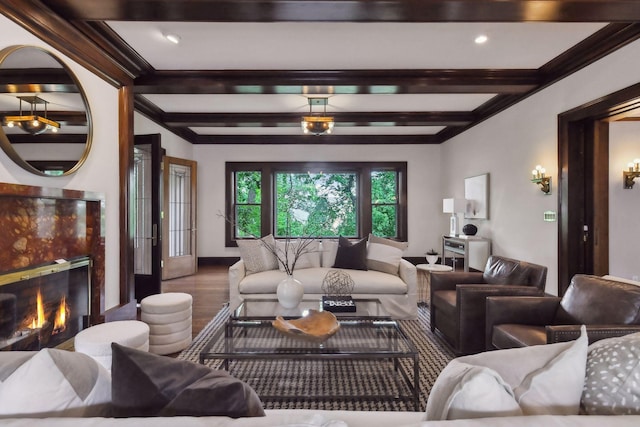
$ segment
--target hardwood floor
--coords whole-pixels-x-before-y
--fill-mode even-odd
[[[194,275],[168,280],[162,282],[162,292],[184,292],[192,295],[193,299],[192,314],[192,334],[194,338],[214,316],[229,299],[228,270],[228,266],[198,266],[198,272]]]

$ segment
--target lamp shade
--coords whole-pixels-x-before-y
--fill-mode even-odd
[[[467,203],[466,199],[454,198],[450,198],[448,199],[443,199],[443,213],[453,213],[466,212],[466,207]]]

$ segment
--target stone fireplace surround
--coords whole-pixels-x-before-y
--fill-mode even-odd
[[[90,270],[91,294],[89,324],[104,323],[105,279],[105,259],[104,236],[101,223],[104,206],[104,195],[99,193],[62,189],[28,186],[16,184],[0,183],[0,270],[0,274],[54,262],[58,260],[89,256],[93,262]]]

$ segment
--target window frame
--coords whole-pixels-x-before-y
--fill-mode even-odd
[[[397,175],[397,235],[395,239],[399,241],[408,241],[407,221],[408,217],[407,188],[407,162],[386,162],[382,161],[368,162],[297,162],[225,162],[225,213],[228,218],[235,218],[235,173],[243,171],[261,171],[261,235],[265,236],[273,233],[275,209],[274,191],[275,173],[286,172],[296,173],[309,171],[320,172],[355,172],[358,177],[357,195],[358,205],[358,219],[357,230],[359,239],[367,237],[372,230],[371,171],[395,171]],[[225,247],[233,247],[237,246],[234,234],[234,228],[230,221],[225,221]]]

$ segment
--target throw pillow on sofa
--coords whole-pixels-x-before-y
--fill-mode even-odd
[[[292,267],[296,252],[302,254],[298,257],[294,269],[316,268],[321,266],[321,259],[320,242],[316,240],[302,239],[297,239],[288,241],[278,240],[276,242],[276,247],[278,252],[278,256],[282,261],[287,260],[290,270]],[[279,270],[284,272],[285,269],[281,262],[278,262],[278,266]],[[305,246],[300,250],[301,245]]]
[[[339,239],[339,244],[334,265],[332,267],[337,268],[359,270],[368,270],[366,261],[367,251],[367,242],[365,238],[355,243],[351,243],[347,238],[340,236]]]
[[[367,252],[367,269],[374,270],[396,275],[398,275],[399,267],[404,250],[409,246],[406,242],[399,242],[369,234]]]
[[[493,351],[458,358],[449,363],[438,377],[429,395],[425,417],[426,420],[438,420],[493,417],[516,415],[578,415],[585,375],[588,340],[585,327],[583,325],[580,338],[574,341],[560,343]]]
[[[274,237],[271,234],[260,239],[239,239],[236,241],[239,249],[241,258],[244,262],[246,275],[254,274],[263,271],[274,270],[278,269],[278,261],[275,255],[276,245]],[[272,247],[273,251],[267,249]]]
[[[605,339],[596,342],[589,346],[587,360],[586,376],[582,399],[582,412],[591,415],[640,415],[640,333],[634,333],[625,336]]]
[[[44,349],[39,351],[11,352],[1,352],[0,357],[0,417],[95,417],[107,415],[111,399],[111,379],[107,370],[100,364],[86,354],[55,349]]]
[[[115,416],[226,416],[235,418],[242,417],[265,416],[260,399],[250,386],[225,372],[194,363],[153,354],[112,343],[112,400]]]

